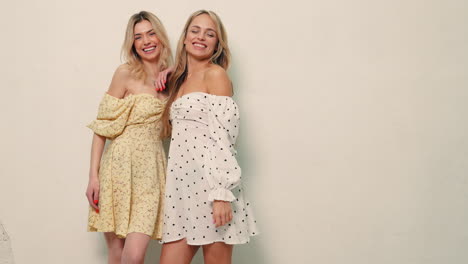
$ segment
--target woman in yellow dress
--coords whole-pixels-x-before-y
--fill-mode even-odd
[[[151,239],[161,239],[162,216],[165,182],[166,158],[160,137],[161,125],[160,118],[165,105],[166,97],[164,90],[165,77],[172,62],[171,50],[166,32],[161,22],[154,14],[143,11],[132,16],[129,21],[122,50],[122,54],[126,62],[117,68],[108,91],[104,96],[100,104],[97,119],[87,126],[94,131],[91,152],[89,182],[86,193],[90,207],[88,226],[88,231],[104,233],[108,249],[108,263],[143,263],[147,246]],[[104,151],[106,139],[112,140]]]

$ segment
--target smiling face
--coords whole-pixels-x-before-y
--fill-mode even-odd
[[[188,55],[200,60],[209,59],[214,53],[217,47],[218,43],[218,38],[216,30],[216,26],[209,15],[203,14],[194,18],[187,29],[187,31],[184,42],[186,51]]]
[[[134,25],[134,39],[133,46],[135,51],[139,56],[143,60],[149,61],[153,61],[158,60],[161,49],[160,41],[157,37],[155,32],[150,22],[146,20],[142,20],[142,21]]]

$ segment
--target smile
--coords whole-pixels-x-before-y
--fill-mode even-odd
[[[195,43],[197,42],[193,43],[193,46],[201,48],[207,48],[207,45],[200,43]]]
[[[156,46],[153,46],[145,48],[142,50],[146,53],[149,53],[155,50],[156,48]]]

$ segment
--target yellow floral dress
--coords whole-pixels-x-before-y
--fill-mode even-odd
[[[160,118],[166,101],[162,101],[150,94],[142,94],[130,95],[122,99],[114,97],[106,93],[100,104],[97,119],[87,126],[97,134],[104,136],[112,141],[106,148],[102,157],[99,173],[100,190],[99,199],[99,214],[90,207],[89,214],[88,231],[97,232],[113,232],[123,239],[128,233],[137,232],[147,234],[153,239],[161,239],[165,182],[166,158],[161,140],[159,136],[161,128]]]

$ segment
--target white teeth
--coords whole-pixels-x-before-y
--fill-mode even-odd
[[[142,49],[146,52],[151,51],[155,49],[157,47],[150,47],[152,48]]]
[[[205,48],[206,46],[201,44],[195,43],[196,44],[192,44],[195,46]]]

